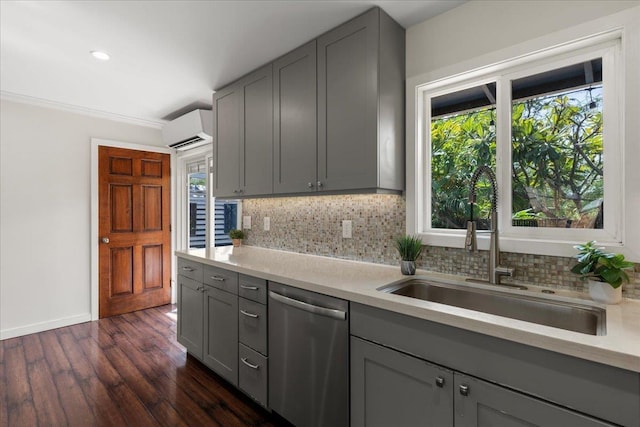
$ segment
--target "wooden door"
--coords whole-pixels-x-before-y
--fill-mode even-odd
[[[99,152],[99,312],[101,318],[170,303],[170,258],[171,254],[170,223],[170,156],[166,154],[101,146]]]

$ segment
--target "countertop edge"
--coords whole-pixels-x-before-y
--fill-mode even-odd
[[[462,329],[563,354],[640,373],[640,354],[625,352],[604,347],[577,342],[544,334],[539,331],[526,330],[547,327],[510,319],[512,326],[501,325],[491,321],[495,316],[483,313],[482,319],[468,317],[463,314],[449,312],[433,307],[434,303],[412,300],[411,303],[392,300],[381,294],[370,294],[362,291],[338,289],[338,288],[239,265],[231,262],[193,254],[183,251],[175,251],[175,256],[186,259],[271,281],[277,282],[307,290],[394,312],[400,314],[448,325]],[[306,257],[316,257],[323,260],[336,261],[336,263],[356,263],[360,265],[368,265],[374,268],[393,268],[385,265],[346,260],[259,248],[260,250],[278,252]],[[454,311],[466,312],[470,310],[454,308]],[[559,331],[558,334],[573,334],[573,332]]]

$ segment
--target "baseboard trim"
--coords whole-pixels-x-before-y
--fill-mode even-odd
[[[43,322],[36,323],[24,326],[13,328],[0,330],[0,340],[3,340],[26,335],[45,331],[58,328],[91,321],[91,313],[86,313],[82,314]]]

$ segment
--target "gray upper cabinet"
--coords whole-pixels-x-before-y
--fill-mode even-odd
[[[244,162],[240,161],[242,195],[258,195],[271,194],[273,190],[272,180],[273,168],[272,154],[273,138],[273,104],[272,65],[270,64],[254,72],[242,80],[242,86],[244,93],[244,124],[243,147]]]
[[[243,123],[242,110],[242,88],[240,84],[234,84],[216,92],[213,96],[213,154],[214,160],[213,183],[213,193],[216,197],[237,196],[240,189],[240,166]]]
[[[365,13],[305,44],[215,93],[213,97],[214,157],[214,173],[213,193],[215,197],[230,198],[277,194],[388,192],[398,192],[404,190],[404,111],[405,33],[403,28],[378,7]]]
[[[318,127],[318,186],[321,191],[335,191],[359,189],[403,190],[404,183],[404,29],[377,7],[317,38]]]
[[[274,193],[300,193],[314,191],[317,179],[316,154],[317,143],[316,126],[316,40],[304,45],[275,61],[273,65],[274,81]]]
[[[273,130],[273,104],[272,65],[270,64],[255,71],[233,84],[213,94],[214,170],[213,195],[222,198],[271,194],[273,190],[272,180],[273,164],[272,160]]]

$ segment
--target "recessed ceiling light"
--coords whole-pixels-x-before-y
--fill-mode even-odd
[[[106,52],[94,50],[89,52],[91,53],[91,55],[95,58],[104,61],[106,61],[110,59],[110,56]]]

